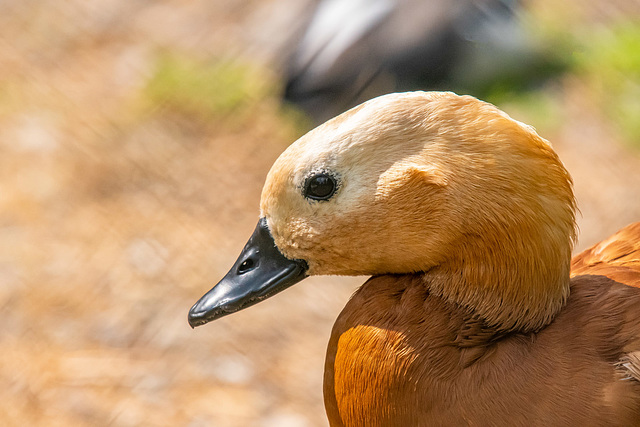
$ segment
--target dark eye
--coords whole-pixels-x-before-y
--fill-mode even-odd
[[[336,179],[327,173],[319,173],[309,177],[305,182],[304,191],[304,196],[311,199],[318,200],[327,200],[336,192]]]

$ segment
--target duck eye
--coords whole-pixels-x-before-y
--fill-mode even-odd
[[[326,173],[318,173],[307,178],[304,188],[304,196],[311,199],[318,200],[328,200],[335,192],[337,187],[335,178]]]

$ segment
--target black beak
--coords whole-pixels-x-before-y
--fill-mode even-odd
[[[247,244],[231,269],[224,278],[200,299],[189,311],[188,320],[191,327],[196,327],[255,304],[280,292],[305,278],[308,267],[305,261],[287,259],[276,246],[273,238],[267,227],[266,218],[261,218]]]

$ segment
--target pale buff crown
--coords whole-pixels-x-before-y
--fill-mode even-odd
[[[309,264],[309,274],[367,275],[424,272],[424,279],[431,292],[455,303],[470,307],[490,324],[505,329],[533,330],[547,324],[563,304],[568,294],[570,255],[575,234],[574,203],[571,179],[548,142],[537,135],[532,128],[514,120],[493,106],[471,97],[439,92],[413,92],[382,96],[367,102],[321,125],[292,144],[277,160],[269,173],[262,193],[261,211],[281,252],[290,259],[303,259]],[[327,172],[338,179],[338,191],[327,201],[309,200],[302,195],[305,179],[316,172]]]

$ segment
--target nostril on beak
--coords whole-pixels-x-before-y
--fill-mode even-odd
[[[256,264],[252,258],[247,258],[239,265],[237,270],[237,274],[243,274],[255,268]]]

